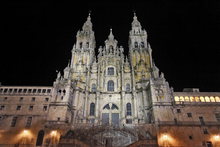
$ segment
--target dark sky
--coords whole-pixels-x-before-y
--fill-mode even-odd
[[[191,87],[200,88],[200,91],[220,91],[220,20],[220,4],[219,0],[181,1],[155,0],[142,3],[135,2],[117,3],[106,2],[92,3],[83,2],[78,4],[74,3],[56,3],[51,1],[45,2],[30,2],[26,1],[20,2],[9,2],[2,5],[3,7],[1,23],[3,23],[2,31],[3,43],[1,44],[0,65],[0,82],[4,85],[36,85],[41,86],[46,85],[51,86],[56,77],[56,70],[62,71],[66,66],[71,57],[71,50],[75,40],[76,33],[82,26],[88,15],[88,10],[92,11],[91,17],[96,38],[97,47],[103,45],[109,33],[109,29],[112,28],[114,36],[127,52],[128,35],[133,17],[133,10],[135,10],[142,27],[148,31],[148,40],[151,45],[153,52],[153,58],[155,63],[175,91],[181,91],[185,87],[189,88]]]

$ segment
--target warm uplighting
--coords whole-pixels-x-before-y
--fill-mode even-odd
[[[22,135],[23,136],[27,136],[29,133],[29,131],[27,130],[23,130]]]
[[[215,141],[220,141],[220,135],[215,135],[214,137]]]
[[[54,137],[55,136],[57,135],[57,131],[51,131],[50,135]]]
[[[162,136],[163,140],[168,140],[168,135],[165,134]]]

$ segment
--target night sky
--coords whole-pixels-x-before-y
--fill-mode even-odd
[[[128,50],[128,34],[131,28],[131,23],[133,19],[133,11],[136,12],[138,19],[141,23],[143,28],[147,30],[148,36],[148,41],[151,45],[153,52],[153,58],[156,65],[165,76],[170,85],[174,88],[174,91],[182,91],[183,88],[200,88],[200,91],[220,91],[220,4],[219,0],[181,1],[156,0],[143,3],[134,2],[118,3],[105,2],[93,3],[56,3],[51,1],[45,2],[30,2],[26,1],[20,2],[9,2],[2,5],[3,9],[2,13],[1,24],[3,24],[1,36],[3,37],[0,56],[0,82],[4,85],[10,85],[14,86],[21,85],[52,86],[57,74],[56,70],[62,71],[67,65],[71,57],[71,50],[74,43],[76,34],[86,20],[89,11],[91,11],[91,16],[96,39],[96,50],[101,45],[103,46],[111,28],[113,29],[113,33],[119,44],[123,46],[127,55]]]

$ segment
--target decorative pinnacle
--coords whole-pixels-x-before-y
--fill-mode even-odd
[[[90,15],[91,17],[91,12],[90,10],[87,18],[87,20],[89,20],[90,22],[91,18]]]
[[[134,10],[134,15],[133,19],[136,20],[137,20],[137,17],[135,12]]]
[[[110,33],[108,37],[110,39],[114,39],[114,36],[112,32],[112,28],[110,28]]]

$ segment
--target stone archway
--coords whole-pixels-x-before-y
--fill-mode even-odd
[[[119,109],[117,105],[112,103],[110,103],[106,104],[103,108],[102,113],[102,125],[118,126],[119,126]]]

